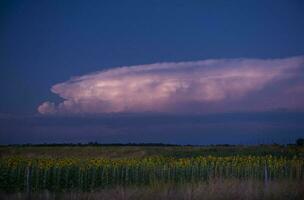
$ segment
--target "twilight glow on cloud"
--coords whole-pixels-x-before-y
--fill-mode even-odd
[[[54,85],[51,91],[63,98],[63,102],[57,104],[46,101],[37,108],[41,114],[58,114],[132,112],[144,112],[148,111],[157,112],[216,112],[239,111],[261,111],[277,109],[298,110],[304,108],[304,56],[279,59],[214,59],[191,62],[161,63],[121,67],[73,78],[65,82]]]

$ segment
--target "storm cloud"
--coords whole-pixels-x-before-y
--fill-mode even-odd
[[[63,114],[94,113],[139,112],[198,112],[202,113],[213,112],[242,111],[261,111],[278,109],[303,110],[304,106],[304,56],[279,59],[212,59],[192,62],[160,63],[120,67],[72,78],[65,82],[52,86],[51,91],[61,97],[63,101],[57,104],[47,101],[41,104],[37,110],[42,114]]]

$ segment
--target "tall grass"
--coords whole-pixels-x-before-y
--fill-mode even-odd
[[[265,185],[262,181],[254,180],[224,179],[213,179],[207,182],[201,182],[197,184],[188,184],[178,185],[170,183],[171,184],[160,184],[153,186],[144,186],[140,187],[136,186],[115,186],[117,187],[99,189],[94,191],[87,192],[77,191],[52,192],[48,191],[41,191],[30,194],[30,195],[24,192],[8,193],[0,192],[0,199],[7,200],[24,200],[28,199],[47,200],[56,200],[60,199],[67,200],[81,200],[85,199],[96,200],[156,200],[154,199],[163,200],[167,199],[178,200],[199,200],[203,199],[222,200],[239,200],[243,199],[250,200],[266,200],[270,199],[274,200],[302,200],[304,197],[304,188],[301,182],[285,180],[280,180],[269,182],[268,187],[265,187]]]

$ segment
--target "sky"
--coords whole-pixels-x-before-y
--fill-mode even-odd
[[[0,92],[0,144],[25,143],[84,142],[96,141],[101,143],[132,142],[156,142],[186,144],[208,144],[229,143],[233,144],[278,143],[289,143],[304,135],[304,2],[300,0],[238,0],[226,1],[222,0],[158,1],[48,1],[40,0],[32,1],[2,0],[0,4]]]

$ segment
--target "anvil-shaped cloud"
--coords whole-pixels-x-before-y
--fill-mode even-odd
[[[147,111],[158,112],[220,112],[249,110],[254,111],[274,109],[304,109],[304,56],[279,59],[214,59],[191,62],[161,63],[121,67],[72,78],[65,82],[54,85],[51,90],[65,100],[57,105],[51,102],[45,102],[38,107],[38,111],[43,114],[88,113],[133,112],[143,112]]]

